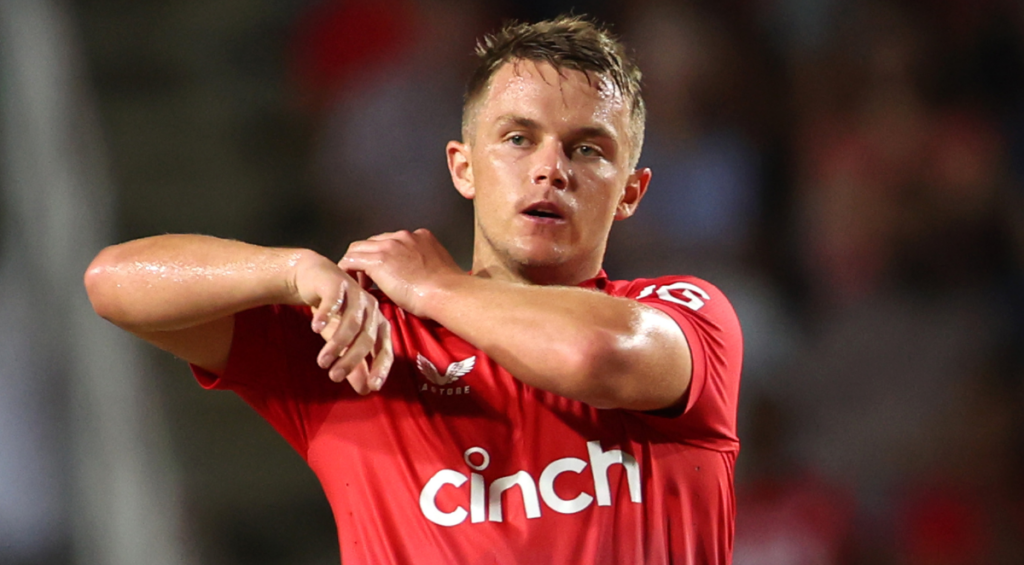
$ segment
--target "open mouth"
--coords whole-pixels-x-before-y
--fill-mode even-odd
[[[546,211],[542,210],[532,210],[525,212],[527,215],[535,217],[540,218],[561,219],[561,216],[553,212]]]
[[[556,220],[561,220],[565,218],[555,205],[550,203],[541,202],[533,205],[524,210],[523,214],[539,219]]]

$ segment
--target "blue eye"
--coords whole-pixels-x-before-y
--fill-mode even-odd
[[[577,148],[577,152],[584,157],[592,157],[599,156],[599,152],[595,147],[587,145],[582,145]]]
[[[526,137],[522,135],[517,134],[509,137],[508,140],[509,142],[516,146],[520,146],[524,145],[527,141]]]

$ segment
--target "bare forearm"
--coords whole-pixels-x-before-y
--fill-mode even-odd
[[[91,301],[97,313],[118,325],[136,331],[170,331],[202,324],[260,304],[298,302],[291,284],[294,267],[304,252],[300,250],[268,248],[200,235],[164,235],[127,242],[106,248],[93,261],[85,275],[85,284]]]
[[[691,359],[684,334],[670,317],[660,311],[631,300],[573,287],[537,286],[471,276],[462,271],[439,242],[426,230],[384,234],[352,244],[340,263],[344,269],[365,272],[395,303],[417,316],[433,319],[479,348],[518,379],[530,385],[596,406],[654,410],[679,401],[690,383]]]
[[[672,403],[686,390],[690,367],[688,350],[677,326],[666,316],[633,301],[579,288],[524,285],[461,275],[452,279],[430,304],[427,315],[482,349],[519,379],[533,386],[602,407],[656,408]]]

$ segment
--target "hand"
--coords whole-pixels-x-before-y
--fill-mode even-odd
[[[352,243],[338,265],[347,272],[364,273],[389,297],[398,305],[410,313],[427,318],[426,309],[434,292],[443,286],[447,277],[466,276],[440,242],[427,229],[419,229],[414,232],[402,231],[377,235],[365,240]]]
[[[318,355],[317,362],[320,367],[328,370],[329,377],[336,382],[347,380],[360,395],[380,390],[389,372],[394,359],[390,324],[380,312],[376,298],[370,294],[351,276],[325,257],[312,253],[302,258],[296,265],[292,287],[301,302],[313,308],[312,330],[324,338],[325,344]],[[372,357],[372,366],[366,359]]]

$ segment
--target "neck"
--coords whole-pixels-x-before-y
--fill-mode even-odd
[[[490,248],[481,249],[481,245],[476,245],[474,251],[472,274],[476,276],[526,284],[574,286],[597,276],[601,268],[600,261],[589,261],[546,264],[526,264],[516,261],[509,257],[497,257]]]
[[[555,267],[525,267],[517,271],[512,271],[494,266],[486,267],[480,267],[474,266],[472,273],[475,276],[526,284],[539,285],[575,286],[598,275],[600,268],[586,275],[579,275],[567,276],[562,269]]]

